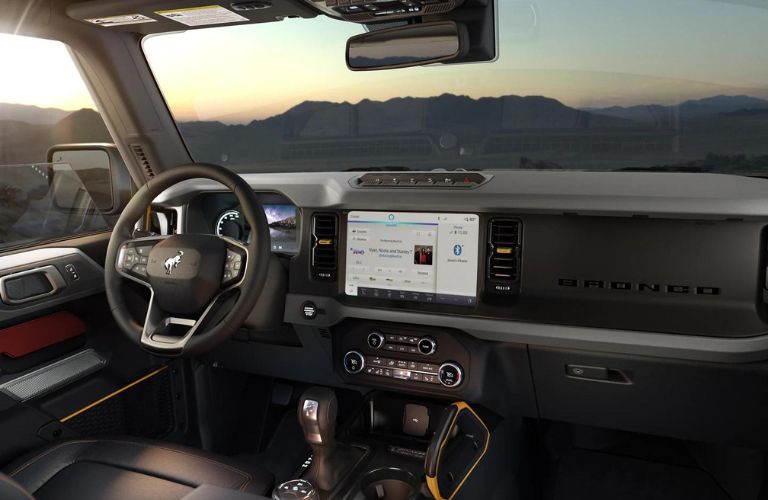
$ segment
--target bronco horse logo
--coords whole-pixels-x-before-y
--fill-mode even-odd
[[[180,264],[182,256],[184,255],[184,251],[178,251],[177,255],[173,257],[167,259],[164,263],[165,270],[167,275],[171,275],[173,269],[174,269]]]

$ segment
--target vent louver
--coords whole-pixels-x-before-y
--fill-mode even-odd
[[[338,217],[334,214],[314,214],[312,220],[312,242],[311,271],[313,279],[324,281],[335,281],[337,276],[338,250]]]
[[[145,173],[147,179],[152,179],[155,175],[150,162],[141,144],[131,144],[130,147],[133,154],[135,158]]]
[[[486,290],[492,293],[510,294],[515,293],[519,290],[521,244],[521,221],[514,219],[495,218],[490,220],[488,231],[488,240],[487,279]]]

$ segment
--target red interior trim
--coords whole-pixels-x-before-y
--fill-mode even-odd
[[[87,326],[76,316],[68,312],[58,312],[38,318],[0,330],[0,354],[4,354],[12,358],[18,358],[61,342],[84,334]]]

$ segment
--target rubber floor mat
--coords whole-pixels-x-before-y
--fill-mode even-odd
[[[725,493],[708,473],[700,469],[654,462],[590,451],[575,450],[562,457],[558,464],[553,491],[552,500],[730,500],[729,496]]]

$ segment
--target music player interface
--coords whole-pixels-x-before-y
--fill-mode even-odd
[[[395,300],[404,300],[470,306],[476,303],[478,258],[479,216],[472,214],[409,213],[395,212],[367,212],[358,211],[348,213],[345,291],[346,295]]]

